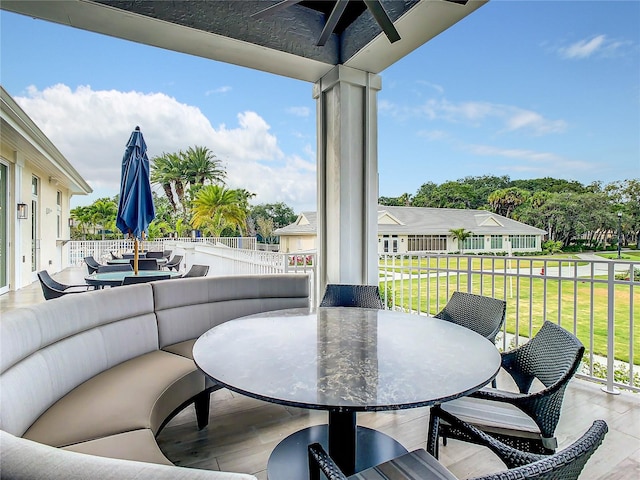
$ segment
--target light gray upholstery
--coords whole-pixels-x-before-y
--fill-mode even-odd
[[[150,478],[239,480],[256,478],[249,475],[183,469],[172,467],[155,442],[155,434],[174,411],[213,385],[196,367],[192,357],[192,345],[199,336],[212,327],[233,318],[274,309],[309,307],[309,278],[305,275],[264,275],[258,276],[206,277],[152,283],[67,296],[34,306],[5,313],[0,324],[0,412],[2,479]]]
[[[15,437],[0,430],[0,469],[3,478],[14,480],[112,480],[134,479],[139,480],[257,480],[252,475],[201,470],[133,461],[105,458],[73,452],[51,447],[24,439]]]
[[[291,274],[287,275],[242,275],[230,277],[211,277],[182,279],[178,282],[158,282],[153,284],[155,303],[160,335],[160,348],[197,338],[211,328],[231,319],[260,312],[289,308],[301,308],[309,306],[309,284],[307,275]]]

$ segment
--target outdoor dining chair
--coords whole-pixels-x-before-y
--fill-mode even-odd
[[[172,252],[172,250],[163,250],[163,257],[168,261],[170,259]]]
[[[146,258],[161,259],[164,257],[163,252],[157,251],[150,251],[146,253]]]
[[[465,327],[478,333],[494,343],[496,336],[504,324],[506,309],[506,302],[495,298],[463,292],[455,291],[450,299],[443,309],[433,317],[445,320]]]
[[[180,278],[204,277],[206,276],[209,270],[209,266],[205,265],[192,265],[189,271],[184,275]]]
[[[381,298],[378,286],[371,285],[328,284],[319,307],[358,307],[365,308],[384,309],[384,305]]]
[[[55,281],[46,270],[44,270],[37,273],[38,278],[40,282],[45,300],[49,300],[60,297],[67,294],[85,292],[92,287],[86,284],[80,285],[68,285]]]
[[[179,267],[181,262],[183,258],[183,256],[179,255],[175,255],[166,265],[165,263],[165,267],[169,269],[169,270],[174,269],[175,271],[179,271]]]
[[[130,265],[124,264],[120,264],[116,265],[108,265],[100,266],[97,271],[97,273],[118,272],[129,271],[133,271],[133,267],[129,264]]]
[[[509,469],[504,471],[474,478],[474,480],[512,480],[516,479],[541,480],[577,480],[588,460],[602,442],[608,430],[606,422],[602,420],[596,420],[582,436],[567,448],[550,456],[537,455],[515,449],[501,442],[470,425],[465,423],[454,417],[448,417],[449,421],[479,444],[486,446],[504,462]],[[423,449],[419,449],[347,477],[339,468],[320,444],[316,443],[308,446],[310,480],[319,480],[321,470],[328,480],[379,480],[383,479],[406,480],[459,480],[446,467]]]
[[[138,258],[138,270],[159,270],[158,263],[155,258]],[[130,265],[134,268],[135,259],[130,259]]]
[[[91,274],[95,273],[101,265],[100,263],[95,260],[93,256],[86,256],[88,257],[84,257],[85,264],[87,265],[88,273]]]
[[[166,280],[172,277],[168,274],[163,274],[159,273],[158,275],[148,276],[125,276],[122,282],[122,286],[130,285],[135,284],[145,283],[162,280]]]
[[[115,260],[121,258],[112,251],[109,252],[112,260]]]
[[[555,432],[560,416],[563,397],[569,381],[579,367],[585,347],[575,336],[556,324],[545,321],[542,327],[532,339],[515,349],[501,354],[501,366],[513,378],[519,393],[492,388],[484,388],[468,396],[450,401],[441,405],[442,410],[518,449],[540,454],[552,454],[557,447]],[[450,438],[473,442],[466,433],[460,431],[438,415],[439,409],[432,406],[427,443],[427,450],[438,458],[438,437],[443,437],[444,443]],[[540,390],[531,388],[535,379],[541,386]]]

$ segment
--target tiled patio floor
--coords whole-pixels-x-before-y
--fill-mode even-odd
[[[191,406],[172,420],[159,435],[158,442],[167,457],[177,464],[192,467],[252,473],[262,480],[266,479],[266,465],[270,452],[281,439],[300,428],[326,422],[326,413],[280,406],[245,397],[222,389],[212,395],[210,422],[206,429],[198,432],[195,422],[195,414]],[[587,480],[640,480],[640,395],[627,392],[614,396],[601,391],[600,386],[583,380],[574,379],[567,390],[557,434],[561,449],[582,434],[595,419],[603,419],[608,423],[609,431],[603,444],[588,463],[580,479]],[[358,419],[359,424],[378,429],[392,436],[410,450],[425,446],[428,417],[428,408],[410,410],[359,414]],[[469,478],[505,469],[502,465],[487,449],[451,440],[447,447],[441,447],[441,461],[461,478]],[[15,292],[0,295],[0,314],[11,309],[44,301],[38,282]],[[84,273],[83,269],[68,269],[54,277],[63,283],[82,283]]]

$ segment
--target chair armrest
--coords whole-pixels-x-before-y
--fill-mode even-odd
[[[541,459],[546,458],[546,456],[522,451],[509,446],[503,443],[473,426],[463,421],[441,408],[440,405],[432,407],[431,414],[441,418],[458,429],[465,432],[466,434],[480,444],[485,446],[494,452],[505,464],[509,469],[529,464]]]
[[[315,443],[308,446],[309,462],[310,480],[320,480],[320,469],[329,480],[347,480],[347,477],[341,472],[339,468],[319,443]]]

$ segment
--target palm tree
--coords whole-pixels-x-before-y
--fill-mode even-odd
[[[180,155],[184,164],[186,174],[184,179],[188,181],[190,187],[196,185],[204,185],[207,180],[215,184],[225,185],[226,172],[219,159],[206,147],[196,146],[194,147],[189,147],[186,152],[181,152]]]
[[[101,226],[102,240],[105,240],[105,231],[107,228],[112,229],[115,227],[116,218],[118,210],[117,204],[110,199],[104,198],[95,201],[90,207],[91,217],[93,224]]]
[[[239,228],[241,232],[245,224],[247,213],[240,205],[242,201],[236,190],[230,190],[218,185],[208,185],[200,189],[194,201],[192,224],[193,228],[207,230],[211,236],[220,236],[220,233],[227,227]]]
[[[164,153],[163,154],[152,158],[151,163],[150,179],[151,184],[160,185],[163,189],[165,195],[170,203],[174,213],[177,211],[177,207],[174,196],[172,186],[174,179],[168,158],[168,154]]]
[[[449,231],[451,234],[457,241],[460,252],[463,253],[463,245],[464,241],[470,237],[473,233],[462,228],[456,229],[450,229]]]

